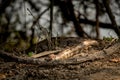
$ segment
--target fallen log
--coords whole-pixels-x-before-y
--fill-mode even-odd
[[[119,50],[120,50],[120,42],[117,43],[110,47],[106,49],[104,49],[102,50],[89,55],[88,56],[75,59],[70,59],[72,60],[68,59],[70,60],[54,60],[50,61],[42,60],[38,58],[31,58],[19,57],[14,55],[10,55],[10,53],[2,51],[1,49],[0,52],[0,57],[7,59],[10,59],[8,60],[13,61],[19,63],[32,64],[36,64],[40,66],[50,66],[65,65],[75,65],[85,62],[98,59],[102,59],[109,55],[113,54],[114,53]]]

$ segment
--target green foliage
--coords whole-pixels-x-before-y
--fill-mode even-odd
[[[32,52],[28,52],[28,56],[30,57],[35,53]]]
[[[105,37],[104,35],[103,40],[108,41],[112,41],[113,39],[113,37],[112,36],[108,37]]]

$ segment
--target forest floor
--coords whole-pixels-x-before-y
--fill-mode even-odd
[[[120,80],[120,48],[119,48],[112,52],[108,55],[106,55],[101,58],[91,59],[87,60],[86,57],[87,59],[89,55],[95,56],[93,55],[96,55],[98,51],[99,52],[104,49],[108,49],[109,50],[108,48],[117,44],[116,41],[99,40],[95,40],[99,43],[97,46],[91,46],[81,51],[75,55],[67,59],[63,60],[63,62],[67,60],[69,61],[69,60],[73,61],[77,59],[79,59],[78,60],[83,58],[86,59],[85,61],[78,63],[74,64],[60,65],[58,64],[50,66],[49,65],[45,66],[45,65],[43,66],[35,64],[28,64],[11,61],[6,61],[5,59],[1,58],[0,59],[0,79],[7,80]],[[84,39],[76,38],[64,38],[59,40],[56,45],[57,45],[56,49],[60,49],[64,50],[65,49],[71,47],[80,43],[83,41],[84,41]],[[37,44],[37,47],[35,47],[35,45],[31,48],[27,50],[26,49],[26,53],[30,51],[37,51],[37,53],[44,51],[49,51],[50,49],[50,47],[48,50],[48,43],[45,41],[44,41]],[[20,56],[27,57],[27,55],[19,54],[15,53],[15,55]],[[55,48],[56,47],[52,48],[51,49],[52,50],[54,50]],[[119,44],[118,46],[120,46]],[[99,57],[98,55],[97,57]]]

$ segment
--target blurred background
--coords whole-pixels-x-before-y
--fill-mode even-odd
[[[45,39],[49,37],[85,37],[92,38],[103,39],[103,37],[108,37],[119,38],[120,14],[120,0],[0,0],[0,49],[4,49],[8,50],[13,47],[16,48],[21,49],[19,48],[25,49],[40,41]]]

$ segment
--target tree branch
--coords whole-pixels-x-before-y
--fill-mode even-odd
[[[71,22],[72,20],[75,27],[75,30],[78,36],[83,37],[84,37],[84,32],[78,21],[75,16],[74,9],[73,7],[72,0],[66,0],[67,2],[67,4],[70,16],[68,17],[71,17]]]
[[[79,22],[84,24],[88,24],[94,26],[96,25],[96,22],[92,20],[84,19],[79,18]],[[107,23],[99,22],[99,26],[102,28],[113,29],[115,28],[111,25],[113,24]],[[120,27],[120,26],[119,25],[119,27]]]
[[[118,27],[116,22],[115,19],[114,15],[113,15],[109,5],[109,0],[103,0],[103,3],[106,9],[107,14],[108,14],[111,21],[112,25],[114,28],[114,30],[117,34],[120,39],[120,31],[119,27]]]
[[[99,38],[100,37],[99,26],[99,1],[98,0],[94,0],[96,7],[96,38]]]

